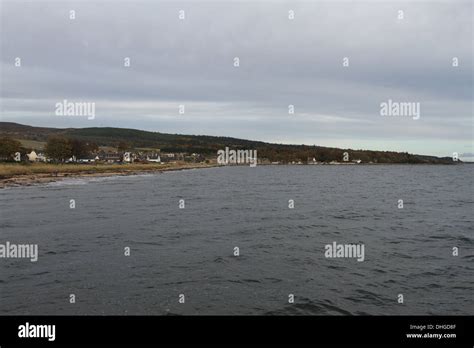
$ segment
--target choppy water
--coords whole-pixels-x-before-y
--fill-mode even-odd
[[[5,189],[0,191],[0,243],[38,243],[40,259],[35,263],[23,259],[0,259],[0,314],[308,314],[312,315],[353,314],[473,314],[474,263],[473,184],[473,166],[437,166],[382,165],[378,166],[309,166],[233,167],[192,170],[144,176],[70,180],[41,186]],[[333,243],[363,243],[365,247],[365,262],[358,262],[354,259],[329,259],[324,257],[324,245]],[[185,199],[185,209],[178,209],[178,199]],[[69,294],[76,294],[76,304],[69,304]],[[288,294],[295,294],[295,304],[288,304]],[[404,304],[397,303],[397,294],[404,294]],[[69,209],[70,198],[76,200],[76,209]],[[131,247],[131,257],[124,256],[125,246]],[[459,247],[459,257],[452,256],[453,246]],[[398,199],[404,199],[404,209],[397,209]],[[295,200],[295,209],[288,209],[289,199]],[[185,304],[178,303],[179,294],[185,294]],[[240,257],[233,256],[235,246],[240,247]]]

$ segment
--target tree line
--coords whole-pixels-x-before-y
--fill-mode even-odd
[[[47,140],[44,150],[46,156],[53,161],[59,162],[63,162],[72,157],[81,158],[86,157],[98,151],[99,147],[95,143],[73,138],[68,138],[61,136],[50,136]],[[8,160],[13,160],[14,153],[24,153],[32,150],[24,147],[23,147],[20,141],[7,137],[2,137],[0,140],[0,158]]]

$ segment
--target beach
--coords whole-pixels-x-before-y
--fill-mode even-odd
[[[0,164],[0,188],[23,186],[28,186],[59,181],[70,178],[124,176],[180,170],[215,167],[215,164],[199,163],[179,163],[157,164],[99,164],[95,165],[85,164],[81,165],[71,164],[43,164],[37,163],[25,165],[10,163]]]

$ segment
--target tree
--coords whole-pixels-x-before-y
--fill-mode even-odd
[[[99,146],[94,142],[88,142],[86,143],[88,150],[88,152],[91,153],[97,153],[95,152],[99,151]]]
[[[11,159],[15,152],[20,152],[22,149],[21,143],[19,141],[6,137],[1,137],[0,140],[0,157],[8,158]]]
[[[53,136],[48,138],[47,143],[45,147],[45,151],[46,155],[54,160],[59,161],[64,161],[72,156],[72,148],[70,142],[66,138],[59,136]]]
[[[81,140],[77,139],[70,139],[69,142],[71,149],[71,155],[76,157],[77,158],[83,158],[89,155],[89,149],[87,143]]]

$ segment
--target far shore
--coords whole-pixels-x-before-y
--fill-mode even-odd
[[[0,164],[0,188],[35,185],[59,181],[72,178],[121,176],[136,175],[151,173],[161,173],[159,172],[215,167],[217,164],[195,163],[177,163],[155,164],[100,164],[96,165],[86,164],[50,164],[36,163],[25,165],[10,163]]]

